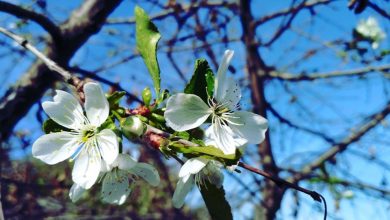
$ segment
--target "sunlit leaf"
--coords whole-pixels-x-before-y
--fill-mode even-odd
[[[141,55],[146,65],[151,76],[153,81],[156,94],[159,94],[160,90],[160,71],[156,53],[158,41],[160,40],[161,36],[156,26],[152,23],[150,19],[144,10],[136,5],[135,9],[136,27],[136,36],[137,48]]]
[[[193,75],[190,81],[187,85],[184,91],[185,93],[190,94],[194,94],[198,96],[203,99],[206,103],[208,98],[212,95],[214,87],[214,76],[212,71],[209,65],[205,59],[197,59],[195,63],[195,66]]]

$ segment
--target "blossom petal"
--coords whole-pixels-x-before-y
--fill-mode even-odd
[[[234,112],[232,115],[231,123],[229,123],[229,125],[232,129],[233,131],[238,133],[241,137],[245,138],[249,143],[256,144],[261,143],[265,138],[265,133],[268,127],[268,123],[266,119],[263,117],[254,113],[250,112],[242,111],[238,111],[240,112]]]
[[[75,161],[75,163],[72,172],[72,178],[75,183],[86,189],[89,189],[96,181],[98,179],[99,173],[101,169],[101,158],[96,148],[92,147],[91,146],[88,150],[84,149],[80,152]],[[83,146],[86,148],[89,146]]]
[[[73,184],[69,192],[69,196],[72,201],[73,202],[77,202],[82,196],[82,195],[86,190],[79,185],[77,184]]]
[[[131,172],[141,177],[150,184],[150,185],[155,186],[159,185],[160,181],[160,177],[157,170],[151,165],[150,164],[142,163],[137,163],[136,166],[132,167],[130,172]]]
[[[226,127],[225,126],[225,130],[227,130],[228,134],[232,136],[233,138],[233,142],[229,145],[233,145],[237,148],[239,148],[244,147],[247,142],[247,140],[238,136],[239,135],[234,134],[232,130],[230,128]],[[208,145],[216,146],[218,145],[216,139],[217,139],[215,134],[214,131],[213,126],[211,126],[205,130],[205,144]]]
[[[84,105],[87,116],[91,124],[97,127],[101,125],[107,118],[109,114],[109,104],[102,89],[100,85],[96,83],[89,82],[84,85],[83,90],[84,88],[85,98],[85,103]]]
[[[113,168],[118,166],[118,162],[117,164],[115,159],[114,163],[110,164],[108,164],[103,160],[101,160],[101,168],[100,170],[101,174],[104,173],[110,172]]]
[[[55,164],[65,160],[70,157],[76,152],[79,145],[77,136],[68,132],[59,132],[55,133],[52,133],[44,135],[37,139],[34,143],[32,147],[32,155],[37,158],[48,164]]]
[[[224,180],[224,176],[222,172],[221,171],[221,164],[218,163],[220,162],[211,161],[211,162],[207,164],[206,168],[201,172],[203,172],[202,175],[206,174],[207,181],[208,181],[219,188],[221,188]]]
[[[56,94],[53,99],[53,101],[47,101],[42,103],[42,106],[47,115],[57,123],[67,128],[74,129],[76,130],[81,128],[85,121],[85,117],[84,117],[82,108],[77,99],[72,95],[67,92],[59,90],[56,90]]]
[[[217,101],[223,100],[226,91],[229,87],[230,85],[229,80],[226,79],[226,73],[232,58],[234,54],[234,51],[230,50],[226,50],[223,58],[217,72],[217,76],[215,79],[214,92],[214,96]]]
[[[124,203],[131,191],[131,190],[129,186],[129,180],[127,174],[127,172],[119,170],[118,169],[115,173],[113,172],[107,173],[103,180],[101,192],[101,195],[102,201],[107,203],[120,205]]]
[[[183,131],[195,128],[199,126],[204,123],[212,112],[212,111],[204,101],[199,97],[192,94],[188,94],[180,93],[175,95],[174,95],[168,99],[165,113],[164,114],[165,120],[166,118],[167,125],[177,131]]]
[[[195,174],[197,173],[206,166],[209,160],[205,158],[197,157],[198,158],[193,158],[189,159],[184,163],[179,172],[179,177],[181,178],[185,176],[187,176],[191,174]]]
[[[137,165],[137,161],[134,160],[130,155],[126,154],[119,154],[117,159],[118,163],[119,170],[120,169],[125,170],[129,170],[136,166]]]
[[[116,158],[117,158],[119,150],[119,146],[116,134],[111,130],[109,129],[104,129],[98,133],[96,138],[96,142],[99,148],[100,153],[103,158],[107,164],[109,164],[113,163]]]
[[[193,175],[187,175],[187,176],[180,178],[177,184],[172,200],[173,206],[176,208],[180,208],[183,206],[186,195],[190,192],[194,184],[194,180]]]
[[[217,98],[216,99],[217,101],[225,106],[226,106],[231,110],[237,109],[237,106],[241,98],[242,94],[241,95],[241,90],[239,86],[235,81],[233,78],[229,78],[227,82],[225,83],[226,85],[226,90]]]
[[[216,124],[212,124],[212,126],[208,129],[212,129],[209,131],[211,134],[215,139],[216,145],[217,148],[221,149],[224,153],[225,154],[235,154],[236,150],[236,148],[240,147],[243,143],[246,143],[246,140],[243,139],[238,137],[228,126],[217,123]]]

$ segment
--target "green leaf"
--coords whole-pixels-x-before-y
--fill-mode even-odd
[[[384,56],[382,57],[389,55],[390,55],[390,49],[388,50],[383,50],[380,52],[380,56]]]
[[[99,132],[105,129],[109,129],[113,130],[113,131],[117,129],[117,128],[114,121],[111,117],[108,117],[106,121],[99,127],[98,127],[97,131]]]
[[[51,119],[49,119],[44,122],[42,127],[43,131],[47,134],[54,132],[69,131],[71,130],[67,128],[60,125],[53,120]]]
[[[137,48],[141,55],[146,65],[151,76],[153,81],[156,94],[158,96],[160,89],[160,71],[156,53],[158,41],[160,40],[161,36],[156,26],[152,23],[150,19],[144,10],[138,6],[135,7],[136,29],[136,38]]]
[[[240,158],[242,154],[241,153],[240,151],[236,151],[236,154],[225,154],[219,149],[213,146],[186,146],[178,142],[173,141],[168,145],[176,151],[176,152],[186,154],[187,157],[191,156],[195,157],[199,157],[199,156],[211,159],[215,159],[225,164],[226,165],[232,165],[237,164],[237,162]]]
[[[121,99],[126,93],[127,92],[122,91],[118,92],[120,91],[115,91],[114,93],[110,94],[107,98],[107,99],[109,103],[110,107],[113,107],[118,105]]]
[[[206,206],[213,220],[229,220],[233,219],[232,215],[231,208],[225,197],[225,192],[223,188],[224,187],[219,188],[213,184],[212,185],[209,181],[205,181],[204,183],[199,186],[202,196],[206,204]]]
[[[214,76],[212,71],[208,63],[205,59],[197,59],[195,63],[194,72],[192,77],[190,81],[184,90],[184,93],[190,94],[194,94],[198,96],[203,99],[206,103],[210,95],[211,97],[213,92],[214,86]]]
[[[174,132],[173,136],[174,135],[176,137],[178,137],[185,140],[189,140],[190,138],[190,134],[186,131],[182,131],[180,132]]]

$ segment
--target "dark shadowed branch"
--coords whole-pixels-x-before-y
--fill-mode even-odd
[[[8,2],[0,1],[0,11],[13,15],[22,19],[25,19],[30,20],[35,22],[39,25],[51,35],[51,37],[57,40],[61,40],[62,36],[60,28],[47,17],[46,16],[24,8],[13,4]]]

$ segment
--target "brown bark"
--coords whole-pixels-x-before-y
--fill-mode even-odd
[[[86,0],[78,9],[74,11],[68,20],[59,26],[61,38],[47,38],[47,46],[45,50],[45,55],[49,58],[57,62],[61,66],[66,67],[72,57],[75,53],[90,37],[98,32],[101,28],[109,14],[123,1],[121,0]],[[51,87],[59,78],[56,73],[49,70],[41,61],[37,60],[14,86],[7,91],[0,101],[0,132],[0,140],[3,141],[9,137],[14,127],[21,118],[30,110],[31,106],[39,100],[47,89]]]
[[[264,62],[259,54],[256,42],[254,20],[251,11],[250,2],[249,0],[241,1],[241,10],[240,12],[243,31],[243,39],[246,49],[246,61],[250,82],[252,103],[254,107],[254,112],[267,118],[267,108],[264,92],[264,83],[269,69]],[[277,211],[280,207],[281,201],[285,190],[281,188],[269,179],[265,179],[265,184],[262,190],[263,205],[265,210],[264,215],[264,219],[274,219]],[[279,171],[273,156],[269,132],[267,132],[265,141],[258,145],[258,150],[263,168],[264,172],[265,171],[273,176],[277,177]]]

